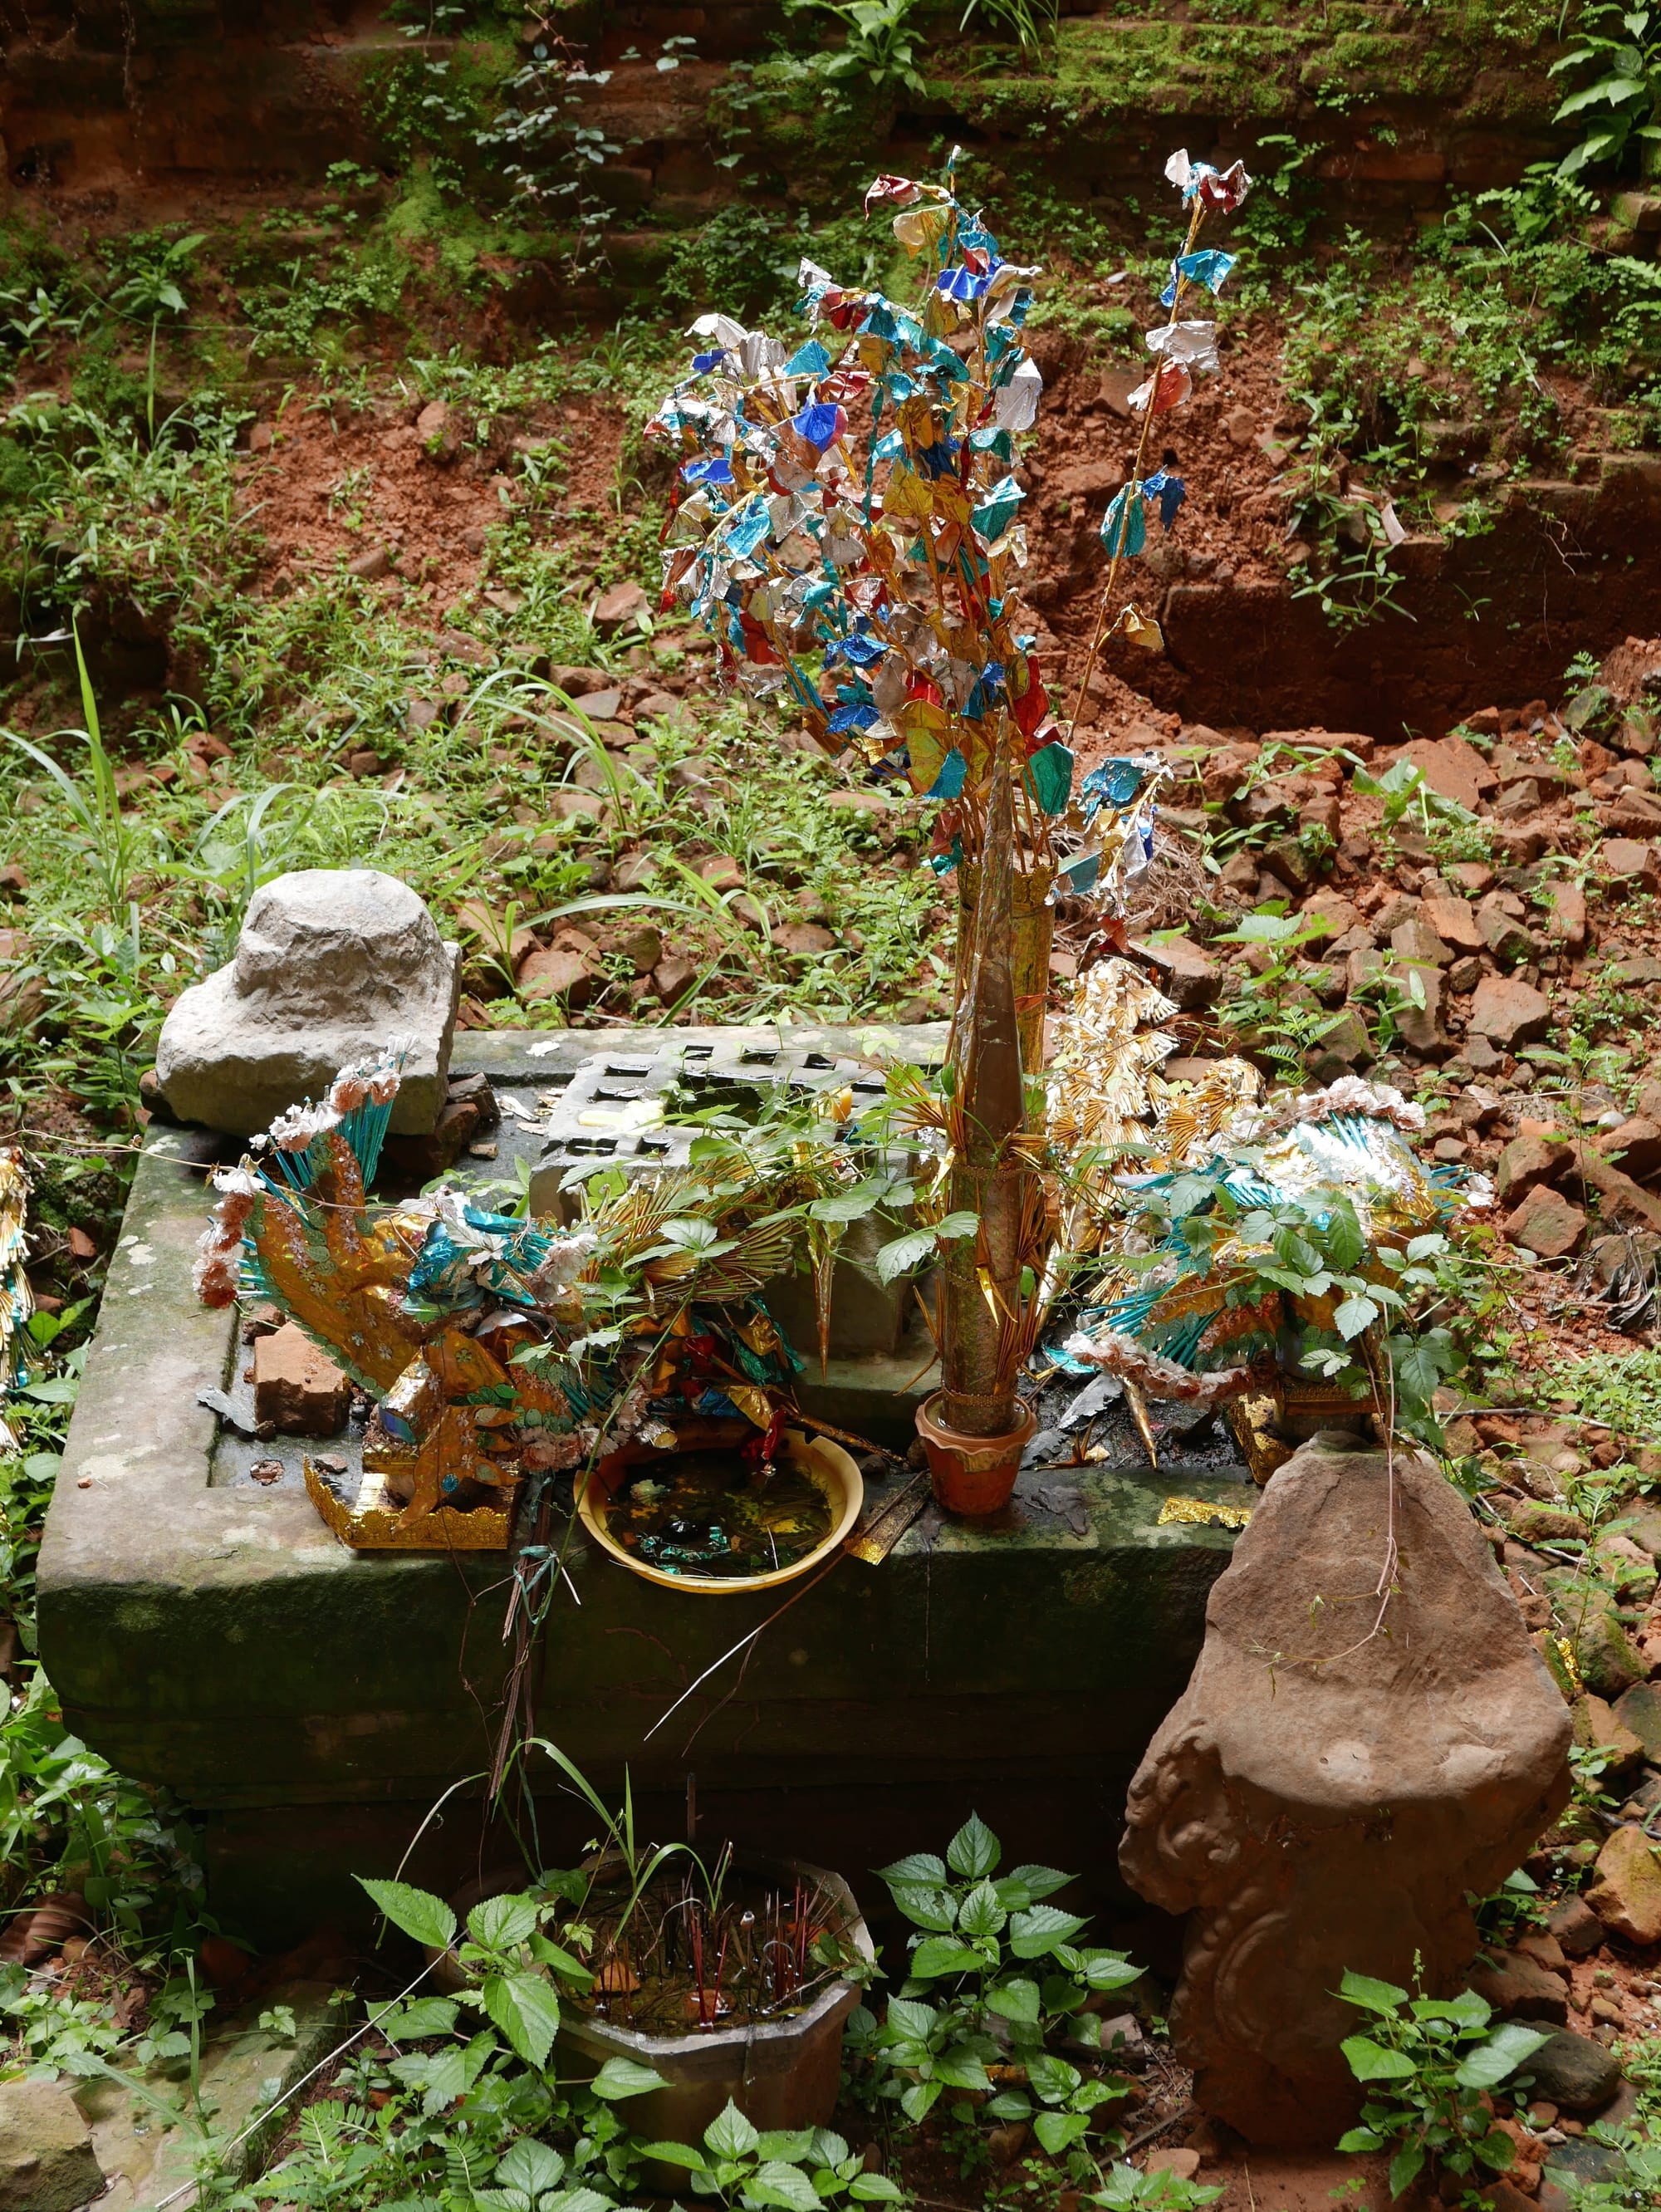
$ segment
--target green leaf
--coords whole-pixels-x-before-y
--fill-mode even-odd
[[[1040,1991],[1036,1983],[1028,1978],[1017,1978],[997,1984],[987,1993],[986,2009],[1011,2022],[1036,2024],[1040,2017]]]
[[[973,1814],[948,1844],[947,1857],[949,1866],[961,1877],[977,1881],[994,1874],[1002,1852],[997,1838],[978,1817]]]
[[[706,2172],[708,2163],[702,2150],[694,2146],[676,2142],[654,2142],[639,2145],[640,2157],[682,2166],[694,2172]]]
[[[904,2191],[895,2181],[887,2175],[862,2172],[855,2176],[849,2187],[849,2197],[859,2202],[898,2202],[903,2200]]]
[[[1045,2151],[1053,2156],[1080,2141],[1089,2130],[1089,2116],[1086,2114],[1043,2111],[1037,2113],[1032,2123],[1034,2136]]]
[[[796,2166],[777,2160],[763,2163],[746,2185],[744,2190],[745,2203],[783,2208],[783,2212],[820,2212],[820,2199],[810,2178]]]
[[[982,2059],[960,2047],[940,2056],[935,2062],[935,2075],[937,2081],[953,2087],[978,2092],[989,2091],[991,2086]]]
[[[533,2199],[544,2192],[558,2187],[565,2176],[565,2161],[562,2156],[546,2143],[531,2137],[523,2137],[512,2145],[498,2163],[494,2179],[498,2184],[521,2191]]]
[[[585,1990],[591,1987],[593,1978],[591,1968],[575,1955],[538,1933],[531,1937],[529,1948],[536,1962],[576,1982]]]
[[[918,1926],[942,1932],[949,1931],[955,1925],[956,1902],[947,1890],[902,1883],[891,1884],[891,1892],[896,1906]]]
[[[1340,2046],[1357,2081],[1412,2078],[1415,2071],[1415,2061],[1403,2053],[1393,2051],[1364,2036],[1347,2038]]]
[[[933,1979],[949,1974],[981,1972],[987,1962],[979,1953],[946,1936],[925,1936],[908,1961],[908,1972],[918,1979]]]
[[[1494,2087],[1549,2039],[1549,2035],[1516,2022],[1502,2027],[1464,2057],[1455,2077],[1461,2086],[1480,2090]]]
[[[979,1215],[973,1211],[961,1210],[948,1213],[936,1225],[935,1235],[946,1241],[956,1241],[975,1235],[979,1228]]]
[[[1026,1960],[1045,1956],[1072,1938],[1088,1924],[1084,1917],[1067,1913],[1050,1905],[1040,1905],[1013,1915],[1008,1946],[1015,1956]]]
[[[504,1895],[484,1899],[470,1912],[467,1923],[468,1933],[475,1943],[486,1949],[499,1951],[513,1948],[527,1942],[536,1930],[541,1910],[534,1900],[524,1895]]]
[[[947,1869],[943,1861],[932,1854],[913,1852],[876,1871],[878,1877],[892,1887],[896,1884],[934,1887],[943,1886],[947,1879]]]
[[[597,2190],[585,2186],[561,2192],[543,2201],[540,2212],[616,2212],[612,2199]]]
[[[1480,2031],[1487,2027],[1491,2017],[1491,2007],[1475,1990],[1466,1990],[1450,2000],[1415,1998],[1409,2008],[1415,2018],[1424,2021],[1443,2021],[1453,2022],[1473,2031]]]
[[[809,1218],[846,1224],[866,1218],[881,1203],[889,1187],[889,1179],[884,1176],[867,1182],[852,1191],[836,1193],[810,1202],[807,1209]]]
[[[1411,1342],[1392,1337],[1391,1346],[1399,1391],[1409,1411],[1428,1407],[1444,1375],[1452,1370],[1458,1355],[1445,1332],[1431,1332]]]
[[[17,1394],[39,1403],[71,1405],[76,1402],[80,1385],[78,1378],[65,1376],[47,1378],[22,1385]]]
[[[452,2033],[459,2010],[456,2002],[449,1999],[428,1996],[395,2008],[379,2016],[375,2024],[388,2040],[395,2043],[419,2041]]]
[[[1001,2121],[1030,2119],[1034,2109],[1031,2100],[1021,2090],[1003,2091],[988,2100],[979,2108],[983,2116]]]
[[[932,1227],[908,1231],[879,1247],[873,1261],[879,1281],[886,1285],[925,1261],[936,1249],[936,1234]]]
[[[926,2042],[939,2017],[937,2008],[921,2002],[897,1997],[890,2001],[887,2012],[887,2026],[891,2031],[921,2043]]]
[[[551,1984],[533,1971],[520,1969],[508,1972],[488,1974],[482,1985],[485,2013],[506,2039],[515,2053],[529,2065],[540,2069],[547,2060],[560,2024],[559,2000]]]
[[[989,1881],[982,1881],[968,1892],[959,1905],[957,1929],[963,1934],[973,1938],[988,1938],[997,1936],[1005,1925],[1008,1916],[996,1889]]]
[[[1388,2171],[1389,2185],[1392,2198],[1398,2198],[1417,2177],[1425,2164],[1426,2152],[1423,2142],[1415,2140],[1403,2144],[1391,2160]]]
[[[1257,944],[1280,944],[1298,934],[1308,926],[1304,915],[1276,915],[1265,913],[1252,913],[1242,917],[1234,930],[1223,933],[1217,941],[1225,943]]]
[[[425,2063],[422,2112],[428,2118],[445,2110],[464,2094],[468,2086],[468,2047],[458,2044],[447,2046]]]
[[[905,2115],[915,2124],[920,2123],[927,2115],[939,2098],[945,2085],[938,2079],[909,2084],[903,2092],[900,2101]]]
[[[1375,2151],[1383,2147],[1385,2138],[1372,2129],[1361,2127],[1348,2131],[1339,2141],[1336,2148],[1342,2153],[1355,2154]]]
[[[1132,1961],[1108,1955],[1093,1954],[1086,1958],[1083,1967],[1083,1977],[1088,1988],[1094,1991],[1108,1992],[1120,1989],[1140,1978],[1143,1970]]]
[[[1408,1990],[1373,1978],[1345,1972],[1338,1993],[1343,2000],[1381,2014],[1389,2014],[1407,2002]]]
[[[595,2095],[613,2101],[626,2100],[655,2088],[669,2086],[664,2076],[652,2068],[628,2058],[616,2057],[607,2060],[590,2086]]]
[[[676,1248],[694,1253],[712,1251],[720,1240],[717,1224],[699,1215],[670,1219],[660,1225],[657,1234],[661,1241]]]
[[[1063,1887],[1073,1878],[1056,1869],[1034,1863],[1023,1863],[1012,1869],[1007,1879],[1024,1886],[1029,1901],[1035,1902]]]
[[[706,2128],[704,2138],[705,2147],[719,2159],[741,2160],[754,2152],[760,2140],[759,2131],[730,2099],[723,2112]]]
[[[1357,1267],[1368,1251],[1368,1241],[1353,1203],[1346,1195],[1335,1201],[1324,1237],[1325,1248],[1331,1265],[1342,1271],[1349,1271]]]
[[[821,2163],[834,2162],[828,2154],[821,2153],[815,2144],[815,2130],[811,2129],[763,2130],[759,2137],[755,2154],[760,2161],[781,2160],[798,2166],[816,2160]],[[836,2157],[846,2158],[848,2153],[843,2139],[823,2131],[828,2142],[843,2144]]]
[[[1380,1307],[1373,1298],[1352,1294],[1336,1309],[1334,1318],[1338,1331],[1346,1340],[1355,1339],[1379,1317]]]
[[[454,1939],[458,1925],[454,1913],[444,1900],[432,1894],[397,1881],[357,1876],[357,1880],[387,1919],[403,1933],[428,1948],[446,1949]]]
[[[1589,107],[1601,104],[1616,109],[1646,98],[1646,86],[1640,79],[1616,73],[1603,78],[1564,100],[1553,119],[1559,122]]]

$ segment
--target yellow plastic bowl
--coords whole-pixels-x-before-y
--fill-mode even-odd
[[[863,1481],[857,1465],[844,1449],[827,1438],[810,1436],[799,1430],[785,1430],[781,1441],[785,1453],[828,1498],[834,1525],[818,1545],[793,1565],[748,1578],[671,1574],[640,1560],[612,1538],[606,1522],[612,1494],[592,1472],[582,1479],[576,1497],[577,1509],[585,1527],[602,1549],[632,1573],[665,1588],[690,1594],[730,1595],[764,1590],[799,1577],[838,1552],[857,1523],[864,1502]],[[649,1462],[628,1468],[630,1477],[649,1470]]]

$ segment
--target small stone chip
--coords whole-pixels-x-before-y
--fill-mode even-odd
[[[270,1485],[282,1480],[284,1471],[282,1461],[275,1457],[264,1457],[252,1462],[249,1470],[252,1480],[263,1485]]]

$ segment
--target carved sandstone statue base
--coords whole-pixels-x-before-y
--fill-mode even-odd
[[[1445,1996],[1464,1985],[1476,1940],[1465,1893],[1486,1893],[1509,1873],[1568,1799],[1570,1719],[1464,1502],[1426,1457],[1397,1454],[1394,1527],[1399,1559],[1380,1632],[1370,1637],[1390,1528],[1388,1460],[1346,1437],[1322,1436],[1304,1445],[1274,1476],[1208,1604],[1206,1640],[1187,1690],[1155,1738],[1131,1784],[1119,1864],[1134,1888],[1166,1910],[1192,1914],[1171,2022],[1178,2051],[1196,2070],[1196,2102],[1257,2144],[1332,2143],[1360,2102],[1338,2045],[1361,2018],[1333,1996],[1347,1968],[1411,1985],[1418,1954],[1427,1992]]]

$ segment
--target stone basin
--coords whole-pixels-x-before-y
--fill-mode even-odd
[[[45,1534],[39,1569],[40,1651],[70,1726],[124,1771],[173,1789],[203,1820],[215,1912],[268,1947],[363,1911],[353,1873],[391,1874],[433,1802],[460,1784],[405,1868],[406,1879],[448,1887],[480,1859],[480,1796],[506,1677],[505,1555],[353,1553],[330,1534],[306,1496],[299,1467],[305,1449],[354,1456],[353,1443],[239,1443],[197,1400],[203,1389],[246,1395],[237,1316],[195,1304],[190,1268],[209,1208],[205,1170],[233,1141],[155,1125],[136,1172]],[[645,1832],[706,1838],[837,1867],[871,1905],[868,1869],[911,1849],[938,1848],[972,1808],[1000,1832],[1009,1863],[1034,1858],[1082,1869],[1102,1901],[1122,1897],[1113,1864],[1127,1780],[1199,1652],[1207,1595],[1234,1540],[1224,1527],[1159,1520],[1171,1495],[1250,1503],[1243,1469],[1191,1453],[1155,1471],[1117,1431],[1106,1459],[1023,1472],[1010,1508],[991,1526],[952,1523],[930,1507],[880,1565],[844,1557],[821,1581],[749,1597],[695,1598],[647,1584],[592,1550],[580,1528],[556,1530],[563,1571],[532,1684],[535,1724],[609,1790],[629,1770]],[[464,1160],[469,1179],[515,1182],[515,1159],[539,1158],[543,1103],[595,1048],[656,1051],[665,1031],[464,1033],[452,1073],[488,1073],[505,1104],[495,1160]],[[903,1439],[915,1399],[931,1388],[927,1338],[803,1376],[803,1405],[861,1434]],[[549,1863],[569,1863],[591,1832],[592,1818],[552,1792],[537,1804]],[[770,1029],[673,1031],[690,1043],[767,1049]],[[864,1031],[795,1027],[788,1042],[846,1054]],[[934,1030],[894,1032],[919,1059],[939,1048]],[[282,1480],[263,1486],[248,1468],[269,1456],[283,1462]]]

